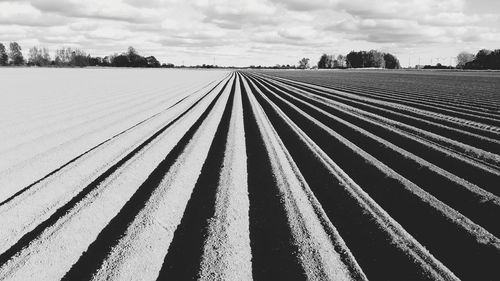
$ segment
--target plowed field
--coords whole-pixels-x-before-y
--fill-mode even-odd
[[[463,74],[376,72],[269,71],[113,70],[7,69],[0,73],[0,182],[0,280],[408,280],[499,280],[500,266],[500,77],[494,73]]]

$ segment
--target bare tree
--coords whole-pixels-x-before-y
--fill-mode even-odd
[[[55,55],[55,64],[59,66],[68,65],[70,64],[71,58],[72,49],[68,47],[67,48],[63,47],[63,48],[56,50]]]
[[[68,47],[57,50],[56,49],[55,63],[56,65],[61,66],[77,66],[81,67],[90,65],[89,64],[89,57],[83,50],[77,49],[73,49],[69,47]]]
[[[129,46],[127,51],[127,55],[130,57],[138,55],[138,53],[133,46]]]
[[[344,55],[340,54],[337,57],[336,61],[336,65],[333,66],[336,67],[342,67],[340,68],[346,67],[346,57]]]
[[[32,65],[43,66],[49,65],[51,61],[49,50],[46,48],[37,47],[35,46],[29,50],[28,60],[28,64]]]
[[[89,64],[89,56],[82,50],[78,49],[74,49],[71,56],[71,65],[74,66],[82,67],[90,65]]]
[[[376,50],[370,50],[370,51],[366,53],[365,67],[385,68],[384,54],[383,53]]]
[[[459,53],[457,56],[457,68],[464,68],[467,63],[473,61],[475,57],[474,54],[470,53],[464,51],[464,52]]]

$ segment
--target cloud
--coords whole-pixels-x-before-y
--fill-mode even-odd
[[[424,15],[417,20],[421,24],[433,26],[465,26],[474,25],[479,23],[483,20],[481,16],[475,15],[467,15],[463,13],[459,12],[452,13],[446,12],[436,14],[432,15]]]
[[[7,25],[38,26],[52,26],[65,24],[69,21],[59,16],[51,17],[46,17],[44,14],[27,3],[23,2],[14,2],[0,1],[0,24]]]
[[[203,14],[203,22],[208,23],[212,23],[220,27],[230,29],[240,29],[246,26],[252,26],[273,25],[277,23],[278,19],[277,10],[275,6],[266,1],[257,0],[253,1],[239,0],[230,1],[224,0],[201,0],[195,2],[195,7]]]
[[[415,21],[396,19],[384,20],[386,19],[367,19],[351,18],[331,25],[328,29],[346,34],[350,38],[356,40],[362,40],[377,43],[423,43],[432,43],[441,42],[446,39],[445,34],[446,36],[445,30],[428,26],[421,26]]]
[[[288,9],[295,11],[310,11],[324,9],[331,9],[335,8],[339,1],[335,0],[309,0],[305,1],[301,0],[273,0],[273,2],[283,6],[287,8]]]
[[[164,5],[165,1],[161,0],[150,0],[146,1],[142,0],[124,0],[123,2],[132,6],[140,8],[156,8],[160,7]]]
[[[341,33],[348,39],[365,41],[377,44],[400,44],[401,46],[452,43],[468,42],[481,37],[474,34],[471,30],[478,31],[478,27],[486,23],[485,16],[491,22],[495,22],[495,17],[482,15],[483,16],[465,14],[466,0],[444,0],[440,1],[426,0],[411,0],[407,1],[387,0],[373,0],[366,6],[366,1],[358,0],[342,1],[336,2],[336,8],[347,14],[344,18],[324,27],[327,30],[333,33]]]
[[[488,0],[340,0],[131,0],[0,0],[0,41],[19,41],[26,49],[34,45],[47,45],[53,50],[64,45],[82,48],[93,54],[104,55],[125,50],[130,45],[170,61],[175,61],[175,56],[204,60],[211,55],[227,58],[229,64],[251,63],[254,59],[260,62],[252,64],[296,63],[296,57],[319,55],[324,52],[344,53],[354,49],[377,49],[390,50],[396,53],[413,52],[433,52],[447,54],[458,48],[498,48],[500,44],[500,4]]]
[[[439,0],[441,1],[427,0],[373,0],[368,3],[363,0],[342,0],[337,3],[336,8],[340,9],[353,16],[366,19],[413,19],[415,20],[423,16],[437,15],[442,12],[450,13],[463,11],[465,4],[465,0]]]
[[[152,22],[158,20],[159,16],[160,16],[155,9],[143,8],[138,8],[117,0],[108,0],[104,1],[90,0],[85,1],[73,0],[31,0],[30,4],[42,12],[53,13],[63,16],[75,18],[80,18],[99,19],[132,22]]]
[[[25,27],[21,26],[8,26],[0,25],[0,42],[3,42],[5,46],[7,42],[18,41],[24,37]]]
[[[231,40],[232,40],[230,36],[227,36],[227,32],[222,30],[218,30],[214,31],[205,29],[205,30],[184,31],[172,35],[168,35],[158,40],[161,44],[165,46],[176,47],[182,47],[193,48],[197,49],[201,48],[205,49],[220,46],[224,46],[230,44]]]

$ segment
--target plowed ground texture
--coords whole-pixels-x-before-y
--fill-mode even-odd
[[[256,71],[134,69],[10,69],[0,69],[0,252],[0,280],[499,280],[500,266],[500,73],[478,72],[346,71]]]

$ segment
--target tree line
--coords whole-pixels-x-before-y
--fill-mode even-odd
[[[325,53],[321,56],[316,66],[312,68],[325,69],[330,69],[337,68],[335,69],[356,68],[378,68],[397,69],[401,68],[399,61],[395,56],[389,53],[385,53],[374,50],[368,51],[352,51],[345,55],[329,55]],[[297,69],[306,69],[311,67],[309,63],[311,59],[307,58],[302,58],[298,63]]]
[[[486,49],[482,49],[475,55],[471,53],[465,52],[461,52],[457,57],[457,68],[462,69],[487,70],[486,69],[496,70],[500,70],[500,48],[493,51]]]
[[[105,66],[108,67],[142,67],[157,68],[162,67],[169,68],[176,67],[170,63],[165,63],[161,64],[154,56],[149,56],[145,57],[140,55],[133,47],[129,47],[126,52],[103,57],[93,57],[81,49],[66,47],[56,50],[52,60],[49,49],[41,47],[35,46],[28,50],[28,56],[26,59],[23,55],[21,46],[16,42],[9,43],[9,50],[7,50],[4,44],[0,43],[0,66],[21,66],[25,65],[30,66],[44,66],[67,67]]]
[[[79,48],[64,47],[56,50],[53,59],[48,48],[35,46],[28,50],[27,58],[24,57],[21,46],[16,42],[10,42],[8,51],[4,44],[0,43],[0,66],[20,66],[24,65],[31,66],[79,67],[92,66],[121,67],[150,67],[154,68],[161,67],[171,68],[176,66],[174,64],[166,63],[161,64],[154,56],[142,56],[133,47],[129,47],[125,52],[102,57],[94,57]],[[323,54],[319,60],[316,67],[320,69],[341,68],[378,68],[397,69],[401,68],[399,61],[395,56],[389,53],[385,53],[374,50],[368,51],[352,51],[345,55],[333,55]],[[481,49],[476,55],[466,52],[461,52],[457,57],[456,69],[475,69],[480,70],[491,69],[500,70],[500,48],[493,51],[485,49]],[[302,58],[298,63],[297,67],[294,65],[277,65],[273,67],[249,66],[251,68],[270,68],[281,69],[296,68],[303,69],[310,68],[309,58]],[[425,66],[424,69],[449,69],[454,67],[438,64],[435,66]],[[216,68],[219,66],[207,65],[195,67],[208,68]]]
[[[331,68],[378,68],[397,69],[401,68],[399,61],[395,56],[389,53],[385,53],[374,50],[368,51],[352,51],[345,55],[339,55],[336,57],[332,55],[323,54],[320,58],[318,62],[318,68],[322,69]]]

